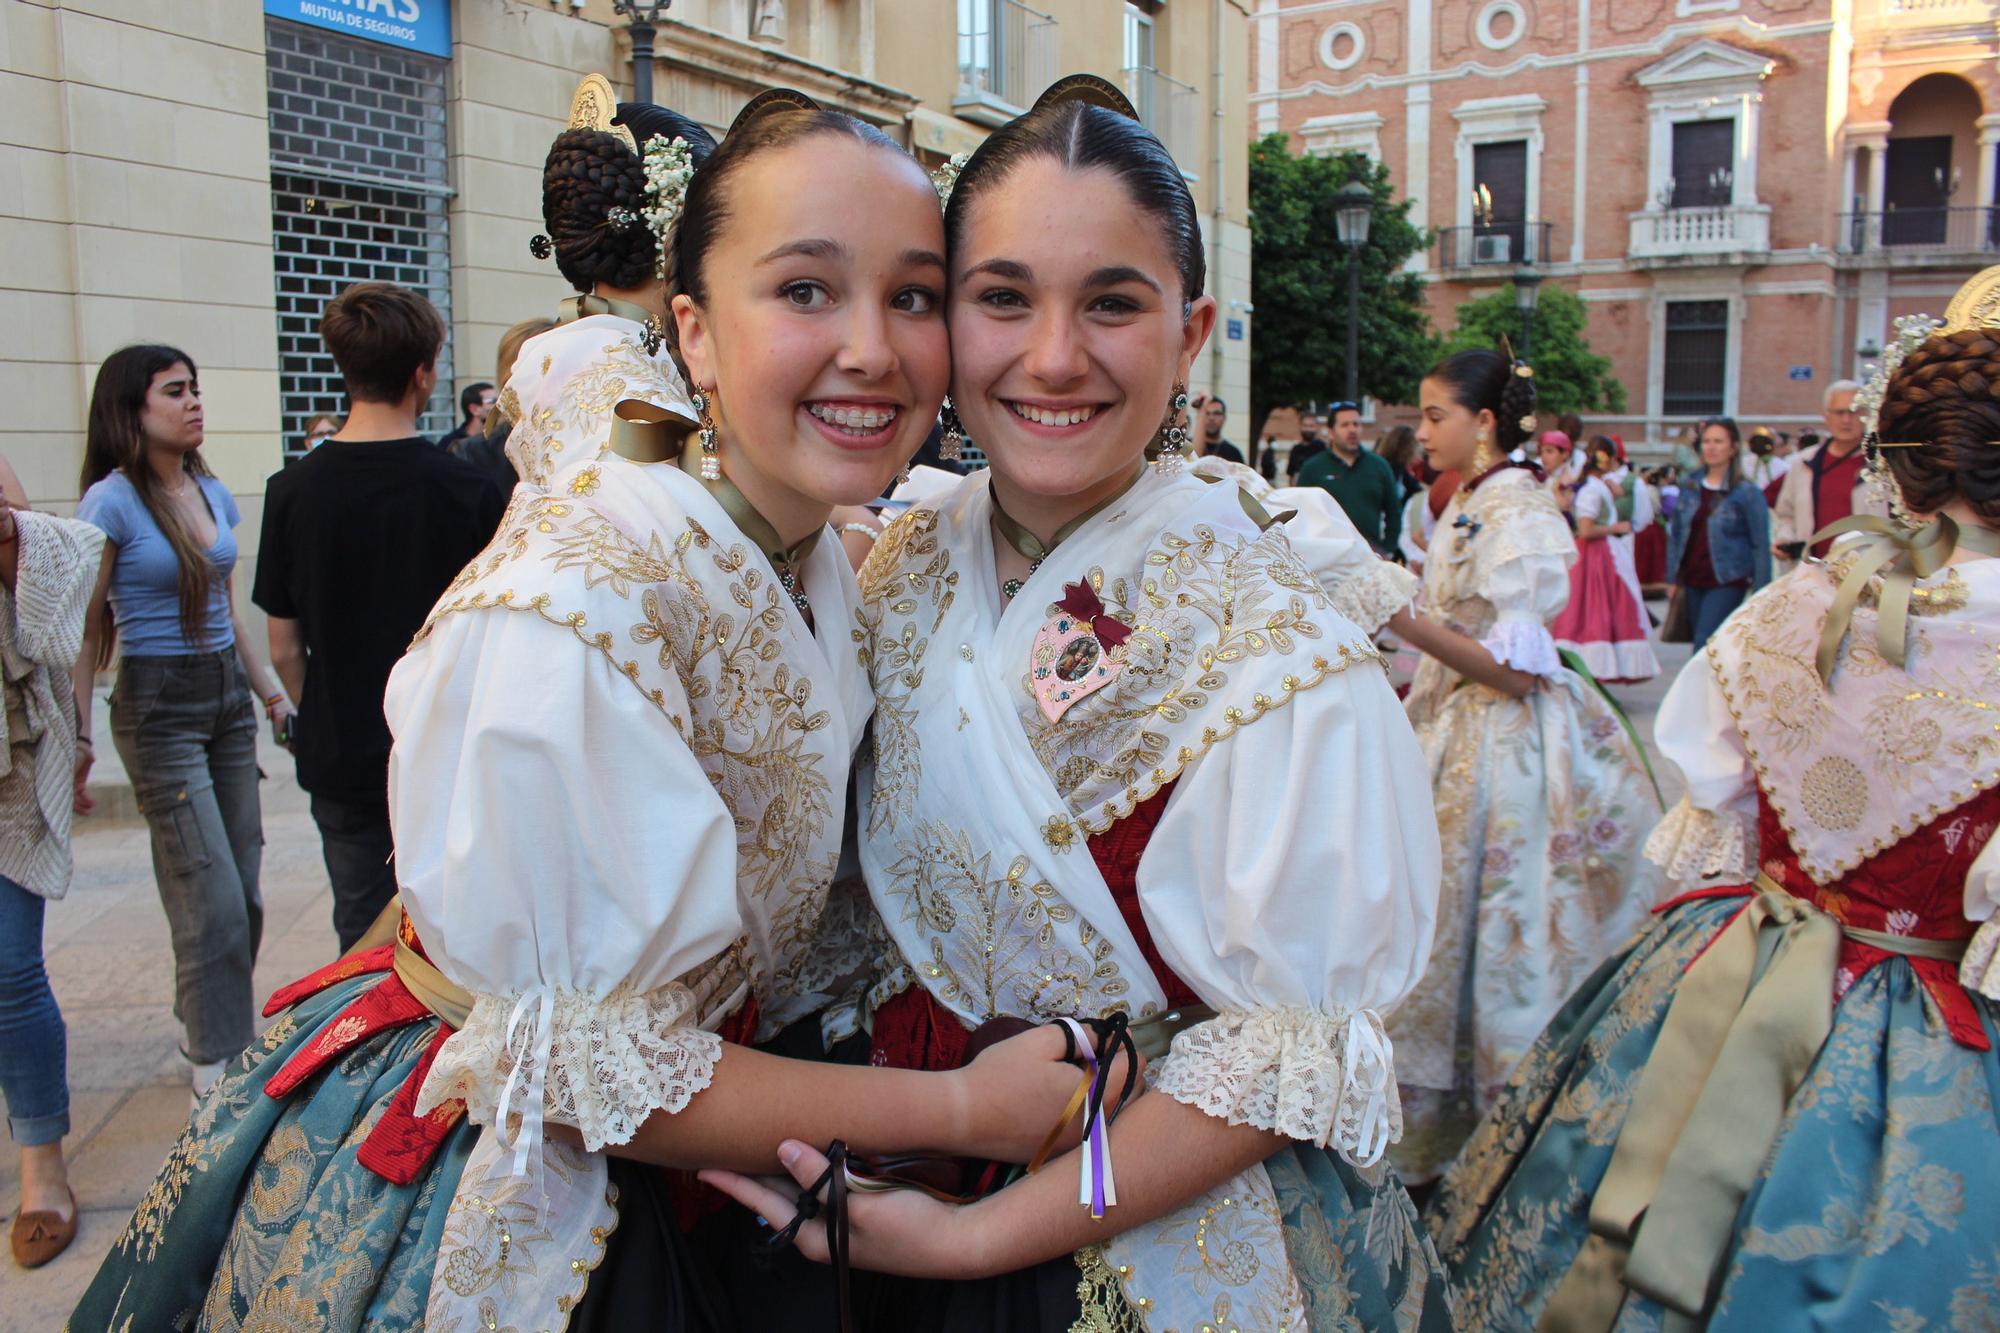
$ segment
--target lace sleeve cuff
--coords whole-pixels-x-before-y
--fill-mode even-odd
[[[1229,1010],[1176,1036],[1170,1053],[1149,1075],[1154,1089],[1230,1124],[1247,1124],[1334,1149],[1355,1165],[1371,1166],[1402,1133],[1402,1115],[1394,1073],[1392,1047],[1377,1013],[1368,1009],[1328,1012],[1297,1006]]]
[[[1376,559],[1364,570],[1337,580],[1328,592],[1335,609],[1371,637],[1377,635],[1389,619],[1412,604],[1420,587],[1420,580],[1407,569],[1390,561]]]
[[[498,1125],[518,1114],[521,1122],[507,1146],[530,1153],[538,1145],[543,1117],[577,1127],[589,1152],[629,1140],[652,1112],[679,1112],[712,1081],[722,1050],[721,1037],[698,1026],[698,997],[679,981],[647,992],[623,985],[601,998],[582,991],[540,985],[517,995],[478,994],[463,1028],[444,1043],[419,1092],[415,1110],[420,1115],[445,1102],[459,1098],[476,1124]]]
[[[1684,795],[1659,823],[1645,843],[1644,855],[1675,881],[1691,884],[1700,882],[1747,883],[1755,876],[1755,866],[1750,852],[1751,841],[1743,819],[1731,811],[1710,811],[1697,807]]]
[[[1562,666],[1555,642],[1545,626],[1533,619],[1501,619],[1493,625],[1481,644],[1501,665],[1533,675],[1546,677],[1555,675]]]
[[[1981,924],[1969,944],[1960,966],[1960,982],[1968,989],[1989,999],[2000,1001],[2000,917],[1994,917]]]

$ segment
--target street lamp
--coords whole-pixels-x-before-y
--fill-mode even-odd
[[[1531,319],[1538,299],[1538,289],[1544,277],[1531,265],[1525,265],[1515,271],[1512,277],[1515,293],[1515,304],[1521,315],[1522,330],[1518,355],[1521,360],[1527,361],[1529,353]]]
[[[1348,249],[1348,313],[1346,359],[1346,399],[1351,402],[1359,403],[1358,358],[1358,327],[1359,273],[1360,251],[1367,245],[1375,196],[1369,186],[1359,181],[1350,181],[1336,193],[1336,226],[1339,243]]]
[[[673,0],[614,0],[613,11],[618,16],[628,18],[632,47],[634,98],[636,102],[647,103],[653,102],[652,79],[656,25],[670,8]]]

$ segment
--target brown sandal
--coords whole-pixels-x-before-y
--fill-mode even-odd
[[[11,1241],[13,1256],[17,1264],[25,1269],[37,1268],[48,1263],[69,1247],[77,1233],[79,1212],[74,1192],[69,1190],[71,1209],[67,1219],[51,1211],[22,1212],[12,1222]]]

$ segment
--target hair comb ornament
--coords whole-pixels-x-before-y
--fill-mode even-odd
[[[1104,108],[1133,121],[1142,119],[1125,93],[1108,81],[1096,75],[1074,74],[1063,78],[1051,85],[1037,98],[1031,112],[1072,102],[1079,102]]]
[[[616,135],[637,155],[640,150],[631,131],[616,121],[617,96],[608,79],[603,74],[594,73],[584,76],[573,95],[567,129],[591,129]]]
[[[825,109],[821,104],[806,94],[790,88],[770,88],[750,99],[738,113],[725,133],[724,139],[766,115],[788,112],[818,112]]]

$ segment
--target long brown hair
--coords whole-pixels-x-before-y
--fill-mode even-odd
[[[79,485],[80,495],[115,471],[125,474],[177,558],[179,618],[183,636],[199,649],[205,644],[207,609],[221,575],[176,508],[162,503],[157,477],[147,461],[141,415],[154,375],[182,363],[198,383],[198,368],[186,353],[167,345],[141,344],[123,347],[106,358],[96,377],[89,411],[83,464]],[[117,628],[107,601],[100,639],[98,668],[108,665]],[[182,470],[197,482],[214,475],[197,448],[182,456]]]

